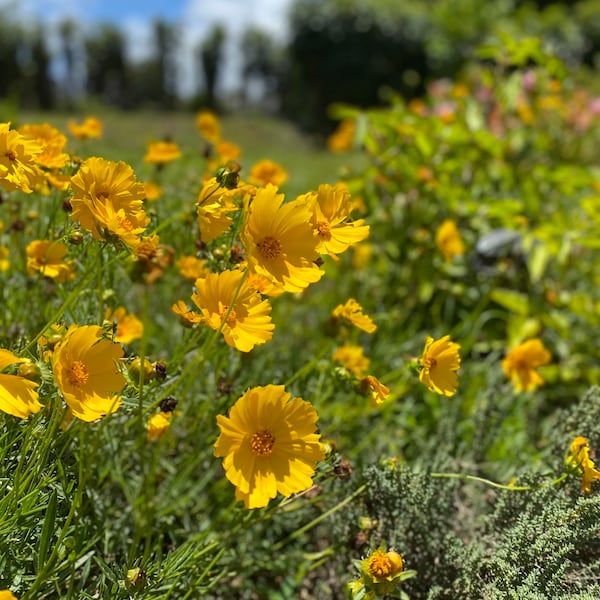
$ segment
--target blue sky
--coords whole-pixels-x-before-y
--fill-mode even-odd
[[[237,48],[237,44],[244,29],[251,24],[268,32],[279,41],[287,37],[287,11],[293,0],[0,0],[0,16],[5,10],[12,16],[26,23],[32,20],[45,23],[48,31],[49,46],[57,45],[56,25],[67,17],[73,18],[86,30],[90,30],[101,21],[109,21],[119,26],[124,32],[129,43],[129,55],[133,60],[144,59],[149,52],[152,21],[158,17],[179,25],[180,36],[178,53],[181,65],[181,82],[190,81],[189,73],[194,69],[192,65],[194,48],[215,24],[222,24],[228,28],[228,39],[226,49],[226,70],[222,87],[231,88],[235,86],[241,61]]]

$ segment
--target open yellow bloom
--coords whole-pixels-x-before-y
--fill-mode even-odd
[[[289,292],[299,292],[320,279],[324,273],[313,261],[318,258],[316,235],[310,223],[311,213],[310,204],[300,198],[283,205],[283,194],[277,194],[276,186],[269,185],[258,190],[248,209],[245,222],[240,235],[246,250],[248,265],[251,272],[256,272],[275,282]]]
[[[241,155],[241,148],[235,143],[223,140],[219,142],[215,145],[215,152],[221,164],[237,160]]]
[[[83,122],[79,123],[73,120],[68,121],[68,128],[71,134],[78,139],[83,140],[91,138],[101,138],[103,133],[103,125],[96,117],[86,117]]]
[[[306,199],[310,197],[312,212],[311,222],[318,235],[318,241],[317,252],[322,255],[328,255],[335,259],[352,245],[362,241],[369,236],[369,226],[364,224],[364,219],[350,221],[350,215],[353,208],[353,202],[349,192],[344,184],[337,184],[333,186],[327,184],[319,185],[317,192],[305,195]]]
[[[178,145],[174,142],[162,141],[153,142],[148,145],[147,152],[143,159],[145,163],[158,164],[160,165],[168,163],[181,157],[182,153]]]
[[[56,280],[61,283],[74,278],[73,267],[74,269],[74,261],[64,259],[68,252],[67,246],[63,242],[57,241],[44,241],[36,240],[29,243],[26,249],[27,259],[27,270],[29,274],[38,272],[42,275]]]
[[[69,155],[63,151],[67,141],[67,137],[54,127],[46,123],[41,124],[26,124],[19,128],[20,133],[39,144],[42,150],[37,156],[37,161],[39,165],[48,169],[60,169],[66,166],[70,159]]]
[[[451,262],[455,256],[460,256],[464,254],[464,245],[459,231],[454,221],[450,219],[447,219],[439,226],[436,232],[436,243],[446,262]]]
[[[324,448],[316,431],[317,414],[311,404],[300,398],[291,398],[282,385],[267,385],[250,389],[240,397],[231,409],[228,417],[221,415],[217,416],[217,423],[220,429],[220,435],[215,444],[214,456],[224,457],[223,465],[227,479],[236,487],[236,499],[244,501],[246,508],[261,508],[279,493],[286,497],[303,491],[312,486],[312,478],[318,461],[323,460],[325,456]]]
[[[600,481],[600,471],[596,469],[595,464],[589,455],[590,451],[588,440],[582,436],[577,436],[573,441],[570,447],[569,455],[566,460],[566,466],[568,471],[573,471],[582,477],[581,486],[581,490],[587,494],[591,493],[591,485],[594,480]]]
[[[192,300],[200,310],[204,318],[204,323],[215,330],[220,330],[226,342],[240,351],[248,352],[257,345],[264,343],[272,338],[274,326],[271,320],[271,306],[268,300],[263,300],[254,288],[250,287],[244,279],[244,273],[239,271],[225,271],[221,273],[210,273],[195,282],[196,291],[192,296]]]
[[[183,255],[175,262],[182,276],[186,278],[194,281],[208,273],[207,262],[205,259],[200,259],[194,256]]]
[[[66,402],[76,417],[84,421],[90,422],[117,410],[121,402],[119,394],[126,385],[126,379],[119,370],[118,361],[123,357],[123,350],[120,345],[105,338],[101,327],[93,325],[80,326],[72,325],[55,349],[52,358],[52,366],[55,380]]]
[[[251,167],[250,174],[248,179],[250,183],[259,186],[264,186],[268,184],[271,184],[278,187],[282,185],[287,181],[288,175],[281,165],[271,160],[266,159],[258,162]]]
[[[115,330],[114,337],[114,341],[124,344],[128,344],[137,339],[141,338],[144,332],[144,328],[143,324],[134,314],[128,313],[126,309],[122,306],[112,310],[108,307],[105,313],[105,321],[114,326]]]
[[[544,383],[543,379],[535,369],[551,362],[551,354],[545,347],[539,338],[532,338],[520,344],[509,351],[502,362],[502,367],[505,373],[512,381],[516,391],[532,391]]]
[[[451,341],[447,334],[438,340],[428,336],[425,345],[420,361],[421,370],[419,376],[420,381],[430,390],[449,397],[454,395],[458,386],[458,378],[456,372],[460,367],[461,362],[459,353],[460,345]]]
[[[200,133],[208,142],[217,143],[221,137],[221,130],[219,120],[213,112],[207,110],[203,110],[198,113],[196,117],[196,124]]]
[[[180,300],[171,306],[172,312],[178,316],[182,324],[187,327],[190,327],[203,321],[203,317],[198,313],[194,311],[187,306],[184,301]]]
[[[201,240],[206,243],[211,242],[229,229],[233,221],[231,214],[238,209],[233,200],[238,196],[242,196],[246,193],[244,189],[237,188],[230,190],[224,187],[213,177],[204,183],[199,195],[197,202],[197,217]]]
[[[42,406],[38,400],[38,394],[35,390],[39,384],[18,375],[0,373],[0,410],[8,414],[24,419],[28,418],[30,414],[39,412]],[[0,372],[12,364],[23,363],[28,363],[27,359],[19,358],[7,349],[0,349]]]
[[[144,187],[145,194],[146,200],[152,201],[157,200],[163,195],[163,192],[161,186],[155,182],[151,181],[147,181],[143,183]]]
[[[377,329],[376,325],[368,315],[363,314],[363,308],[355,299],[351,298],[344,304],[340,304],[333,310],[332,314],[333,320],[343,320],[368,333],[372,333]]]
[[[364,351],[362,346],[351,344],[346,344],[340,347],[339,347],[333,352],[332,359],[335,362],[341,363],[345,368],[357,377],[362,377],[364,373],[370,366],[370,359],[364,355]]]
[[[0,184],[8,191],[19,190],[29,194],[35,189],[43,185],[44,181],[44,175],[38,165],[37,158],[42,153],[42,147],[35,141],[14,130],[10,130],[10,123],[0,123]]]
[[[105,239],[114,234],[130,247],[135,247],[149,220],[143,208],[143,201],[145,197],[144,185],[136,180],[132,167],[121,161],[115,162],[92,156],[82,164],[77,174],[72,177],[71,183],[74,194],[71,203],[73,208],[72,219],[78,221],[97,239]]]

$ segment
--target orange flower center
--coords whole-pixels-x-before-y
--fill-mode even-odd
[[[437,366],[437,362],[435,358],[431,357],[425,357],[422,361],[425,368],[429,369],[429,370],[433,369]]]
[[[269,430],[263,430],[253,434],[250,443],[252,451],[256,454],[263,456],[271,454],[273,447],[275,443],[275,439]]]
[[[227,314],[226,322],[230,327],[234,327],[236,323],[236,314],[234,309],[231,310],[227,316],[228,309],[229,311],[229,306],[223,305],[220,313],[220,317],[221,321],[224,321]]]
[[[9,150],[9,151],[6,152],[5,155],[9,160],[14,162],[15,160],[16,162],[17,158],[14,152]]]
[[[282,252],[282,247],[280,241],[272,237],[268,236],[261,241],[257,245],[259,251],[264,258],[271,260],[278,258]]]
[[[321,221],[317,223],[317,229],[319,237],[327,241],[331,240],[331,231],[330,224],[326,221]]]
[[[371,557],[368,564],[370,573],[374,576],[380,578],[389,576],[392,572],[394,568],[392,562],[387,555],[381,552],[376,552]]]
[[[88,369],[85,364],[80,361],[74,361],[71,365],[68,372],[67,378],[70,384],[76,387],[81,387],[87,382],[89,375]]]
[[[131,232],[133,230],[133,226],[131,222],[126,217],[122,217],[119,215],[117,215],[117,220],[119,224],[119,227],[127,232]]]

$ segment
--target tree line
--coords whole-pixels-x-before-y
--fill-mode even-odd
[[[330,125],[327,109],[334,102],[346,102],[366,107],[380,103],[387,88],[410,98],[421,94],[430,79],[457,75],[473,49],[501,27],[516,35],[539,35],[570,64],[600,65],[600,0],[584,0],[564,2],[506,0],[481,7],[481,0],[294,0],[289,16],[290,36],[284,43],[275,42],[266,32],[251,27],[240,39],[242,61],[239,86],[235,94],[238,105],[249,102],[249,90],[259,89],[261,100],[307,129],[325,131]],[[85,32],[76,21],[64,20],[58,27],[59,44],[51,55],[43,24],[25,27],[0,14],[0,97],[21,106],[49,109],[74,107],[82,98],[93,98],[125,110],[149,106],[166,110],[204,106],[219,109],[227,100],[219,95],[219,83],[225,68],[224,48],[228,34],[226,27],[218,24],[194,47],[194,66],[198,85],[190,97],[182,98],[178,92],[178,53],[180,49],[178,24],[156,19],[152,27],[151,56],[135,62],[128,58],[126,33],[115,24],[105,23]],[[62,67],[58,75],[52,67],[58,62]]]

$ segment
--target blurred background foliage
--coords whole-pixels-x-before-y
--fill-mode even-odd
[[[15,23],[8,8],[0,16],[0,98],[16,107],[79,109],[90,98],[124,109],[154,108],[167,109],[209,106],[216,108],[241,108],[252,102],[287,117],[305,129],[326,134],[333,126],[326,109],[333,102],[347,102],[363,107],[381,104],[390,88],[408,98],[422,96],[430,80],[458,75],[476,48],[503,30],[517,39],[526,35],[542,38],[546,50],[556,53],[570,67],[581,65],[594,69],[600,60],[600,0],[584,0],[564,2],[500,0],[486,5],[484,11],[479,0],[295,0],[289,13],[290,35],[285,43],[275,42],[267,33],[250,27],[240,39],[242,62],[239,88],[223,93],[219,85],[225,67],[223,47],[228,35],[227,24],[217,25],[202,39],[197,40],[195,68],[199,87],[186,99],[177,95],[178,23],[157,20],[154,24],[152,57],[132,62],[127,56],[125,35],[116,24],[104,23],[87,32],[75,21],[65,20],[58,28],[60,42],[54,54],[50,52],[44,23]]]

